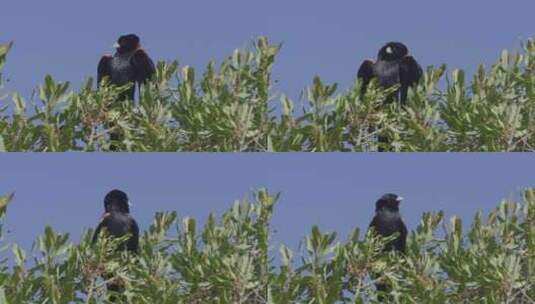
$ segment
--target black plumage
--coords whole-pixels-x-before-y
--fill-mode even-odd
[[[136,85],[139,90],[142,83],[144,83],[154,75],[156,71],[153,61],[141,47],[140,42],[140,38],[134,34],[128,34],[120,37],[115,45],[116,49],[116,53],[112,56],[103,56],[98,64],[97,75],[97,82],[99,86],[105,77],[109,78],[111,84],[121,86],[131,83],[131,88],[119,96],[119,100],[134,100]],[[112,143],[109,150],[115,151],[119,150],[116,144],[124,139],[121,130],[112,130],[117,126],[111,123],[106,126],[110,129],[110,139]]]
[[[117,249],[119,251],[127,250],[134,253],[138,252],[139,234],[139,228],[136,221],[130,214],[128,195],[122,191],[118,190],[113,190],[105,196],[104,202],[105,212],[100,223],[96,229],[93,238],[93,242],[96,242],[102,230],[105,228],[109,235],[115,237],[121,237],[130,234],[130,237],[125,241],[121,243]]]
[[[423,74],[422,69],[414,57],[410,56],[408,48],[402,43],[398,42],[389,42],[379,50],[377,61],[365,60],[361,65],[358,72],[358,77],[362,82],[362,92],[364,95],[369,84],[372,79],[376,78],[380,87],[387,88],[399,84],[400,88],[386,99],[384,103],[389,103],[394,101],[398,101],[405,106],[409,87],[413,86],[418,83]]]
[[[120,97],[124,99],[134,100],[135,90],[136,84],[138,87],[143,83],[150,79],[155,73],[155,66],[152,60],[146,52],[141,48],[140,39],[137,35],[133,34],[120,36],[116,44],[116,53],[112,56],[107,55],[102,57],[98,65],[97,74],[97,79],[99,86],[104,77],[109,77],[111,84],[119,86],[125,85],[131,83],[133,87]]]
[[[396,251],[402,253],[406,253],[406,242],[408,231],[406,226],[401,217],[399,210],[399,206],[402,200],[402,198],[395,194],[384,194],[376,203],[376,213],[369,226],[369,229],[373,229],[378,235],[385,237],[391,236],[397,233],[398,235],[395,239],[387,243],[383,249],[385,253],[392,251]],[[376,287],[378,291],[386,292],[389,288],[387,284],[383,283],[376,283]],[[379,297],[379,299],[383,299],[383,297]]]
[[[376,233],[381,236],[386,237],[393,235],[395,233],[399,233],[397,238],[385,245],[384,251],[386,252],[394,250],[405,253],[406,247],[407,229],[401,217],[399,210],[399,206],[402,200],[402,198],[394,194],[384,194],[376,203],[376,213],[369,226],[369,228],[373,228]]]
[[[358,77],[361,81],[362,85],[361,94],[365,94],[371,80],[376,79],[379,86],[383,88],[388,88],[399,84],[399,89],[387,96],[383,103],[387,104],[397,102],[404,106],[406,104],[409,87],[416,85],[422,76],[423,72],[421,67],[413,57],[409,55],[409,50],[403,43],[397,42],[389,42],[379,50],[377,61],[365,60],[361,65],[358,72]],[[378,136],[379,148],[379,152],[389,151],[390,139],[384,135]]]
[[[137,223],[134,218],[130,215],[129,200],[127,194],[119,190],[112,190],[105,196],[104,203],[105,212],[100,223],[96,229],[92,239],[93,245],[97,240],[103,229],[106,230],[111,237],[121,237],[129,234],[130,236],[127,240],[121,243],[116,250],[120,252],[123,251],[128,251],[134,253],[134,254],[138,252],[139,242],[139,228]],[[107,290],[114,292],[109,298],[111,302],[115,302],[119,299],[115,296],[121,293],[125,290],[121,282],[111,282],[107,284]],[[107,273],[103,274],[103,276],[107,281],[113,278],[113,274]]]

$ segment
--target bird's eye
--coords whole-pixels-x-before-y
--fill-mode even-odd
[[[393,52],[392,48],[390,46],[386,48],[386,52],[389,54],[392,54]]]

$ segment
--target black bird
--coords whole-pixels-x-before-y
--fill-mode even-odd
[[[109,235],[115,237],[121,237],[130,234],[129,238],[118,246],[117,251],[128,251],[134,253],[138,253],[139,235],[139,228],[134,218],[130,215],[129,204],[129,200],[127,194],[119,190],[112,190],[105,196],[104,203],[105,212],[100,223],[96,229],[92,239],[93,245],[97,240],[103,228],[104,230],[105,228]],[[122,293],[124,290],[123,284],[116,282],[111,282],[107,284],[107,289],[116,293]],[[106,280],[113,278],[113,275],[109,273],[104,273],[103,276]],[[112,294],[109,301],[114,302],[118,300],[117,296]]]
[[[358,72],[358,78],[362,80],[362,94],[366,92],[369,82],[376,77],[379,87],[386,88],[399,84],[400,88],[385,100],[385,103],[390,103],[394,101],[399,101],[402,105],[406,104],[407,95],[409,87],[417,84],[423,74],[422,69],[414,57],[410,56],[408,48],[402,43],[398,42],[389,42],[379,50],[377,61],[365,60],[361,65]]]
[[[104,77],[109,77],[111,84],[121,86],[132,82],[132,88],[123,95],[120,99],[125,99],[134,100],[135,90],[135,84],[139,87],[143,83],[150,79],[156,71],[153,61],[141,47],[140,42],[140,38],[134,34],[128,34],[120,37],[115,45],[116,52],[113,56],[107,55],[103,56],[98,64],[97,79],[99,85]]]
[[[405,253],[406,249],[406,241],[408,232],[407,228],[402,219],[399,210],[399,206],[402,200],[402,198],[395,194],[384,194],[376,203],[376,213],[372,221],[369,226],[370,230],[372,227],[378,235],[385,237],[398,233],[398,236],[393,240],[385,245],[383,252],[397,251],[398,252]],[[376,283],[376,290],[385,292],[388,291],[388,285],[383,283]],[[384,298],[379,297],[380,300]]]
[[[104,202],[105,212],[100,223],[96,229],[93,238],[93,244],[97,240],[99,235],[103,228],[105,228],[109,235],[115,237],[121,237],[130,234],[130,237],[125,242],[121,243],[117,249],[119,251],[123,251],[127,250],[134,253],[138,252],[139,234],[139,228],[134,218],[130,215],[129,202],[127,194],[119,190],[111,190],[105,197]]]
[[[141,47],[140,42],[140,38],[134,34],[120,36],[114,47],[116,47],[116,53],[112,56],[106,55],[102,57],[98,65],[97,78],[97,82],[100,87],[103,77],[109,77],[111,84],[119,86],[125,85],[131,83],[132,87],[124,93],[119,96],[119,100],[134,100],[136,84],[138,88],[155,74],[155,67],[153,61]],[[119,130],[110,131],[110,140],[113,142],[121,142],[123,137]],[[118,147],[114,144],[110,144],[110,150],[117,151]],[[115,125],[110,123],[107,128],[114,129]]]
[[[405,253],[407,233],[407,229],[401,217],[399,210],[399,206],[403,198],[395,194],[384,194],[376,203],[376,213],[372,221],[369,226],[369,228],[373,228],[377,234],[386,237],[393,235],[395,233],[399,233],[399,236],[385,246],[384,251],[388,252],[393,250]]]
[[[394,92],[385,99],[384,103],[388,104],[396,101],[405,106],[409,87],[416,85],[423,74],[422,69],[418,63],[413,57],[409,55],[409,50],[403,43],[397,42],[389,42],[379,50],[376,63],[371,60],[365,60],[361,65],[358,72],[358,77],[362,82],[362,96],[366,93],[369,84],[372,79],[376,78],[380,87],[384,88],[388,88],[395,85],[400,85],[399,89]],[[389,144],[390,140],[385,136],[380,135],[378,139],[379,143],[383,144],[379,146],[379,152],[386,152],[384,145]]]

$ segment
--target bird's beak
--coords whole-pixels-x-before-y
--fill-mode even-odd
[[[397,202],[400,203],[402,202],[404,198],[399,196],[397,198]]]
[[[119,43],[115,42],[113,45],[113,48],[119,48],[120,47]]]
[[[130,201],[129,202],[128,200],[128,204],[131,208],[132,204]]]

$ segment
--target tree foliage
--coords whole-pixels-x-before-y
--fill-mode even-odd
[[[142,303],[378,303],[374,282],[380,280],[392,286],[388,296],[392,303],[533,303],[535,298],[535,190],[525,190],[522,203],[504,201],[484,219],[480,212],[475,215],[468,230],[457,216],[445,221],[443,212],[423,214],[419,226],[409,234],[407,255],[381,253],[381,248],[388,240],[355,229],[348,240],[340,241],[333,232],[323,232],[316,226],[305,239],[301,251],[294,252],[282,244],[277,248],[272,244],[270,222],[278,197],[261,188],[249,199],[238,201],[219,218],[211,214],[201,229],[194,218],[179,219],[175,212],[156,214],[154,223],[142,234],[140,252],[137,256],[114,253],[113,247],[122,241],[104,238],[91,248],[91,230],[84,232],[78,245],[69,241],[69,236],[46,227],[43,235],[35,242],[32,262],[26,252],[17,245],[9,245],[10,258],[0,263],[0,303],[105,303],[110,295],[105,286],[110,281],[123,283],[126,291],[121,295],[124,302]],[[0,211],[3,219],[9,197],[0,200]]]
[[[47,75],[34,100],[28,101],[15,92],[3,100],[7,104],[0,109],[0,149],[8,151],[107,151],[113,149],[123,151],[378,151],[377,138],[380,134],[392,139],[387,150],[402,151],[533,151],[535,146],[535,43],[530,40],[524,46],[524,53],[514,54],[504,51],[496,64],[487,70],[481,65],[472,80],[467,81],[464,71],[456,69],[446,77],[446,66],[429,67],[417,88],[410,92],[408,107],[402,108],[398,105],[382,106],[382,101],[389,91],[380,89],[374,84],[362,97],[358,80],[344,92],[340,92],[336,84],[327,84],[318,77],[304,91],[302,102],[295,102],[286,95],[274,91],[271,69],[282,45],[270,45],[265,37],[260,37],[250,50],[237,50],[217,67],[214,62],[210,62],[201,76],[190,66],[179,66],[177,62],[158,62],[155,79],[143,88],[139,102],[117,102],[118,95],[128,88],[105,85],[97,91],[91,78],[77,91],[71,91],[69,82],[60,82]],[[118,132],[124,135],[120,142],[110,143],[109,132]],[[0,47],[0,68],[4,62],[9,46]]]

